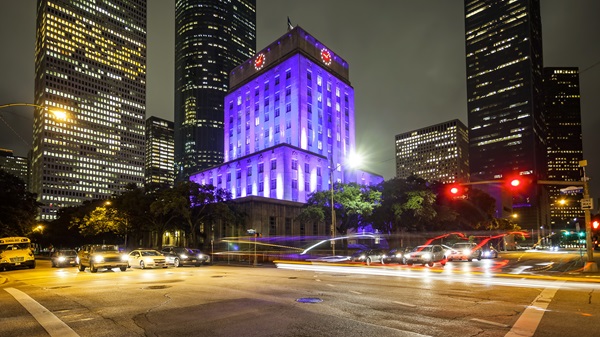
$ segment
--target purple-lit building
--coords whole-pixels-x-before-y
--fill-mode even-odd
[[[224,100],[225,114],[224,156],[225,162],[221,165],[191,175],[189,179],[200,184],[210,184],[230,191],[234,199],[253,196],[304,203],[312,192],[330,189],[330,177],[335,182],[347,183],[354,182],[365,185],[377,184],[383,181],[383,177],[364,171],[351,169],[348,159],[355,151],[354,90],[349,81],[349,67],[347,62],[300,27],[296,27],[233,70],[230,75],[230,89]]]
[[[209,184],[230,191],[238,206],[247,216],[242,227],[219,222],[206,227],[205,237],[215,238],[247,235],[245,229],[253,229],[269,240],[276,236],[302,241],[306,236],[331,236],[331,225],[323,223],[300,223],[295,220],[311,193],[331,189],[331,181],[345,183],[355,182],[366,186],[383,182],[383,177],[365,171],[353,170],[349,159],[355,150],[354,88],[350,85],[348,62],[297,26],[233,70],[230,75],[230,88],[224,102],[224,164],[190,175],[190,180],[202,184]]]

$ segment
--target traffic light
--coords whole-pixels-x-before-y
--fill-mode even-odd
[[[466,189],[463,185],[457,184],[452,184],[447,187],[447,193],[451,198],[455,199],[466,198]]]
[[[592,216],[591,223],[592,230],[598,230],[600,226],[600,214],[597,214]]]

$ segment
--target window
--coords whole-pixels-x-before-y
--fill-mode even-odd
[[[321,167],[317,167],[317,176],[320,177],[321,177]]]
[[[236,179],[239,179],[237,180],[241,179],[241,170],[237,169],[239,170],[236,170]]]
[[[266,129],[264,132],[264,138],[267,139],[269,138],[270,133],[270,129]]]
[[[250,166],[248,167],[247,168],[247,176],[250,177],[252,176],[252,167]]]
[[[280,126],[278,123],[275,127],[275,134],[281,133],[280,132]]]
[[[270,114],[267,112],[264,113],[264,118],[265,122],[269,121]]]
[[[280,81],[279,76],[276,76],[275,79],[275,85],[279,85]]]
[[[263,173],[264,171],[264,163],[259,163],[258,166],[258,173]]]
[[[271,190],[275,190],[277,187],[277,181],[275,178],[270,180],[270,188]]]
[[[291,87],[286,87],[285,95],[288,96],[292,95],[291,94]]]
[[[309,163],[305,163],[304,167],[305,173],[308,173],[310,170],[310,165]]]
[[[292,170],[297,170],[298,168],[298,163],[297,159],[293,159],[292,158],[291,165]]]
[[[291,104],[287,104],[286,107],[286,112],[291,112]]]
[[[276,218],[272,216],[270,217],[269,218],[269,235],[271,236],[275,236],[277,233]]]
[[[297,190],[298,188],[298,180],[294,179],[292,181],[292,189]]]
[[[312,81],[312,73],[311,71],[307,71],[307,81],[310,81],[308,82]]]
[[[277,167],[277,163],[276,159],[272,159],[274,160],[271,160],[270,164],[271,170],[275,170]]]
[[[290,79],[291,77],[291,70],[289,69],[287,70],[286,71],[286,79]]]
[[[280,115],[280,110],[281,109],[277,108],[275,110],[275,117],[279,117]]]
[[[227,180],[225,181],[230,182],[231,180],[231,173],[227,173]]]

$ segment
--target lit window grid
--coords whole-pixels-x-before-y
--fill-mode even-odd
[[[114,19],[118,17],[108,9],[91,7],[91,3],[79,3],[77,9],[59,2],[49,2],[38,21],[38,41],[44,41],[36,51],[36,68],[44,73],[43,79],[38,81],[36,88],[36,103],[63,109],[69,113],[69,121],[60,123],[51,119],[47,113],[35,112],[34,140],[34,187],[45,206],[42,210],[42,219],[53,219],[57,208],[78,205],[84,200],[105,198],[121,190],[124,185],[130,182],[140,185],[143,181],[144,151],[145,75],[145,3],[137,2],[142,10],[136,18],[117,19],[127,27],[110,27],[97,24],[94,16],[109,16]],[[135,19],[139,19],[140,25],[135,24]],[[111,92],[110,88],[122,88]]]

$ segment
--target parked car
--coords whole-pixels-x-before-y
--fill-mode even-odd
[[[162,248],[161,252],[166,258],[167,263],[176,267],[180,267],[186,265],[190,265],[199,266],[202,264],[208,264],[211,260],[209,255],[203,253],[197,249],[188,248],[180,247],[166,246]]]
[[[482,258],[489,258],[493,259],[494,258],[498,258],[499,255],[498,252],[493,246],[489,245],[482,248]]]
[[[51,261],[52,267],[77,266],[77,251],[70,249],[60,249],[51,254]]]
[[[419,264],[433,266],[434,264],[439,262],[443,267],[446,263],[445,253],[447,251],[440,245],[422,245],[414,248],[411,252],[407,254],[406,259],[406,264],[411,265],[417,263]]]
[[[117,245],[111,245],[98,244],[94,245],[84,245],[78,253],[77,258],[79,271],[84,271],[87,266],[92,273],[96,273],[99,268],[108,268],[106,269],[118,268],[122,271],[126,271],[128,264],[128,255],[120,253]]]
[[[452,250],[447,255],[447,261],[460,260],[464,260],[471,261],[474,259],[480,260],[482,256],[482,251],[480,247],[476,244],[471,242],[458,242],[452,245]]]
[[[368,265],[375,262],[385,264],[386,252],[380,249],[365,249],[367,250],[362,250],[355,253],[351,256],[351,260],[355,262],[360,262],[365,263]]]
[[[163,254],[158,251],[149,249],[136,249],[129,253],[128,261],[129,267],[139,267],[140,269],[151,268],[167,268],[166,258]]]

